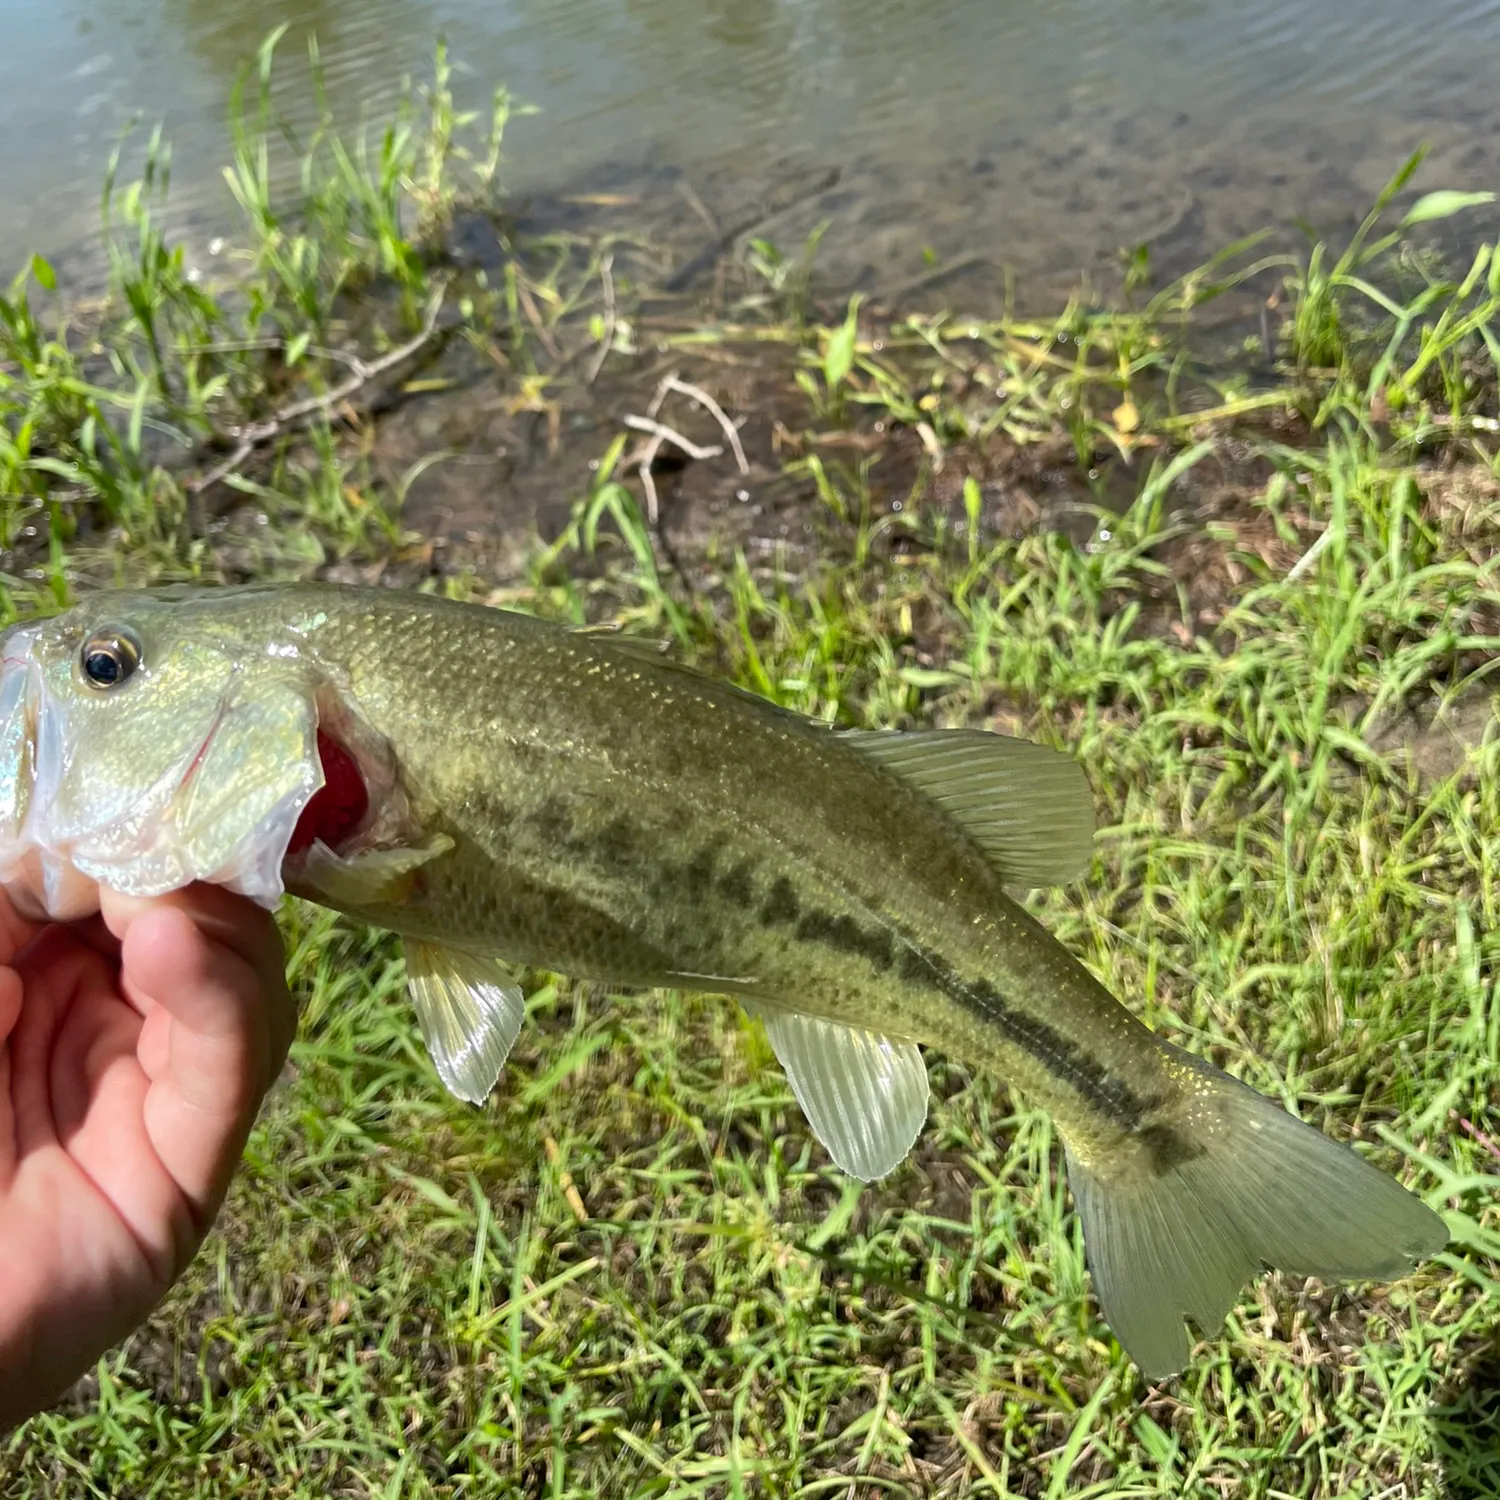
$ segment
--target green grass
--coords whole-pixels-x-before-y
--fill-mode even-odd
[[[423,366],[453,340],[482,341],[505,371],[530,371],[527,343],[504,319],[505,290],[451,263],[443,241],[460,198],[471,213],[491,212],[510,102],[498,90],[485,117],[455,109],[446,52],[438,49],[431,83],[407,89],[390,124],[349,143],[333,132],[326,115],[307,142],[286,137],[268,103],[278,30],[234,95],[229,119],[235,155],[223,174],[240,219],[216,280],[204,279],[162,229],[160,208],[170,185],[170,148],[158,132],[148,141],[141,178],[121,183],[115,152],[100,207],[109,281],[104,298],[81,306],[58,295],[54,268],[36,255],[0,296],[0,545],[25,563],[0,581],[11,609],[63,598],[72,580],[130,573],[222,578],[226,568],[209,546],[210,498],[220,514],[240,495],[263,511],[281,545],[266,548],[256,571],[295,569],[389,545],[399,536],[400,484],[392,492],[373,483],[362,447],[333,437],[361,426],[372,397],[421,374]],[[547,309],[565,301],[543,272],[534,290]],[[308,84],[321,95],[320,64],[312,46]],[[538,256],[559,246],[540,241],[529,248]]]
[[[1095,1316],[1050,1123],[995,1080],[933,1055],[934,1109],[915,1156],[884,1183],[845,1180],[812,1141],[763,1040],[723,1001],[675,995],[614,996],[539,975],[526,1027],[495,1095],[479,1110],[446,1098],[420,1048],[394,943],[300,907],[286,921],[305,1024],[214,1237],[160,1314],[61,1410],[37,1418],[0,1450],[0,1487],[14,1495],[885,1496],[1488,1497],[1500,1491],[1500,999],[1500,751],[1488,694],[1500,643],[1496,260],[1491,246],[1450,275],[1411,238],[1422,222],[1465,205],[1439,193],[1345,251],[1255,260],[1248,244],[1133,305],[1067,308],[1054,320],[821,314],[763,245],[727,306],[661,334],[671,350],[770,367],[802,417],[783,463],[819,530],[810,564],[706,538],[678,575],[612,445],[571,528],[503,598],[553,616],[618,619],[786,703],[854,724],[988,723],[1073,747],[1092,776],[1102,828],[1090,877],[1034,902],[1055,932],[1153,1026],[1367,1150],[1447,1214],[1453,1246],[1394,1288],[1329,1288],[1276,1277],[1252,1288],[1179,1381],[1145,1388]],[[436,289],[451,167],[424,166],[459,137],[438,119],[367,154],[316,144],[298,217],[272,214],[258,155],[266,120],[241,138],[236,171],[249,217],[244,281],[206,292],[183,280],[136,200],[137,248],[83,342],[36,329],[24,286],[0,308],[0,477],[7,538],[44,516],[42,562],[11,591],[23,607],[65,595],[78,568],[225,575],[180,470],[147,460],[152,423],[200,441],[337,377],[315,348],[359,326],[371,352],[407,337]],[[566,399],[601,336],[597,247],[519,245],[504,287],[446,293],[473,348],[502,350],[505,387],[520,406]],[[319,415],[236,473],[274,518],[263,570],[305,573],[339,555],[379,556],[399,541],[398,498],[356,474],[361,439]],[[1202,307],[1270,279],[1280,288],[1277,382],[1260,390],[1195,344]],[[1098,501],[1125,484],[1135,501],[1074,528],[1009,535],[1005,498],[1036,451]],[[385,526],[352,517],[346,491],[358,482]],[[424,202],[444,205],[421,234],[401,216]]]

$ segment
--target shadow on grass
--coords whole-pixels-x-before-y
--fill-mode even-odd
[[[1500,1495],[1500,1329],[1470,1355],[1455,1380],[1441,1389],[1429,1412],[1435,1454],[1443,1468],[1445,1496],[1450,1500],[1493,1500]]]

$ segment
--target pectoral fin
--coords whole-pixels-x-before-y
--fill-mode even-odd
[[[980,730],[944,730],[906,733],[846,731],[839,735],[852,747],[933,800],[968,834],[1004,880],[1020,885],[1047,885],[1069,881],[1087,869],[1091,857],[1094,822],[1092,795],[1081,766],[1069,755],[1039,744]]]
[[[816,1136],[842,1170],[867,1182],[891,1172],[906,1157],[926,1118],[929,1090],[925,1065],[917,1045],[808,1016],[747,1003],[746,1009],[763,1020],[771,1045]]]
[[[409,895],[414,873],[422,866],[453,848],[453,839],[439,833],[414,846],[361,852],[347,857],[337,854],[320,841],[313,842],[306,855],[296,883],[339,906],[371,907],[401,903]]]
[[[525,1017],[524,995],[511,968],[497,960],[408,939],[404,944],[410,992],[424,1039],[440,1077],[453,1095],[475,1104],[483,1101],[491,1092]]]

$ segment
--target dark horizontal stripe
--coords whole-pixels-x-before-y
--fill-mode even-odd
[[[1038,1060],[1098,1112],[1128,1132],[1142,1131],[1150,1114],[1165,1101],[1143,1096],[1084,1048],[1049,1023],[1012,1002],[988,979],[967,980],[938,952],[902,940],[898,973],[903,982],[932,989],[999,1032],[1008,1042]],[[868,961],[876,971],[884,973],[897,964],[896,939],[888,927],[860,924],[846,914],[805,907],[798,902],[785,876],[775,881],[760,911],[763,923],[795,923],[796,938]],[[1168,1127],[1150,1126],[1153,1160],[1181,1154],[1181,1142],[1166,1139]]]
[[[895,969],[902,982],[935,991],[1040,1063],[1105,1119],[1125,1130],[1140,1135],[1158,1169],[1164,1171],[1197,1153],[1172,1127],[1150,1121],[1165,1099],[1141,1094],[1102,1061],[1050,1023],[1015,1003],[987,978],[967,979],[942,954],[899,937],[889,926],[861,922],[849,915],[805,903],[784,873],[758,889],[756,865],[747,858],[721,869],[722,839],[707,840],[682,864],[661,861],[655,834],[622,813],[588,830],[580,830],[565,799],[552,797],[527,820],[545,842],[618,878],[638,873],[662,896],[681,896],[693,907],[716,897],[741,910],[754,913],[763,927],[790,928],[796,939],[866,962],[880,975]]]

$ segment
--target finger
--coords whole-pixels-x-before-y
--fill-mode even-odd
[[[98,1004],[98,997],[113,997],[115,988],[109,964],[98,953],[76,941],[67,926],[52,923],[42,930],[19,958],[15,970],[23,993],[8,1045],[12,1058],[12,1102],[19,1154],[24,1155],[71,1132],[86,1115],[100,1076],[116,1055],[130,1056],[140,1021],[124,1003]]]
[[[291,1008],[279,969],[269,994],[260,974],[243,955],[212,937],[177,904],[166,902],[135,914],[126,927],[122,943],[122,977],[147,1005],[144,1034],[153,1075],[143,1108],[147,1131],[160,1161],[205,1226],[226,1190],[262,1098],[280,1067],[274,1012]]]
[[[45,1171],[44,1163],[61,1156],[71,1160],[87,1187],[83,1197],[99,1193],[129,1230],[132,1241],[149,1266],[153,1283],[164,1289],[201,1236],[193,1209],[159,1159],[144,1122],[148,1083],[135,1058],[142,1018],[120,998],[114,966],[58,923],[40,933],[20,961],[25,990],[17,1026],[7,1047],[14,1154],[20,1170]],[[59,1197],[53,1211],[62,1212],[65,1202]]]
[[[14,1029],[20,1014],[23,986],[21,977],[14,968],[0,965],[0,1048],[4,1045]]]
[[[118,962],[119,941],[107,926],[101,914],[97,913],[66,924],[68,930],[80,941],[110,961]]]
[[[256,974],[270,1015],[273,1066],[279,1072],[295,1032],[297,1014],[286,984],[284,946],[272,914],[248,899],[218,886],[201,883],[155,898],[129,897],[108,889],[101,889],[101,912],[109,931],[121,940],[132,923],[147,912],[173,908],[187,916],[199,930],[243,959]]]
[[[258,904],[225,888],[205,883],[197,883],[161,896],[145,898],[125,895],[108,888],[101,888],[101,914],[109,930],[122,940],[129,925],[141,914],[169,907],[183,912],[208,936],[238,954],[268,982],[274,975],[284,975],[284,952],[273,915]]]
[[[44,926],[45,922],[32,919],[19,911],[7,892],[0,888],[0,964],[11,964]]]
[[[17,1148],[14,1106],[11,1084],[11,1049],[7,1044],[20,1016],[23,987],[20,975],[13,969],[0,966],[0,1191],[2,1191],[17,1158]]]

